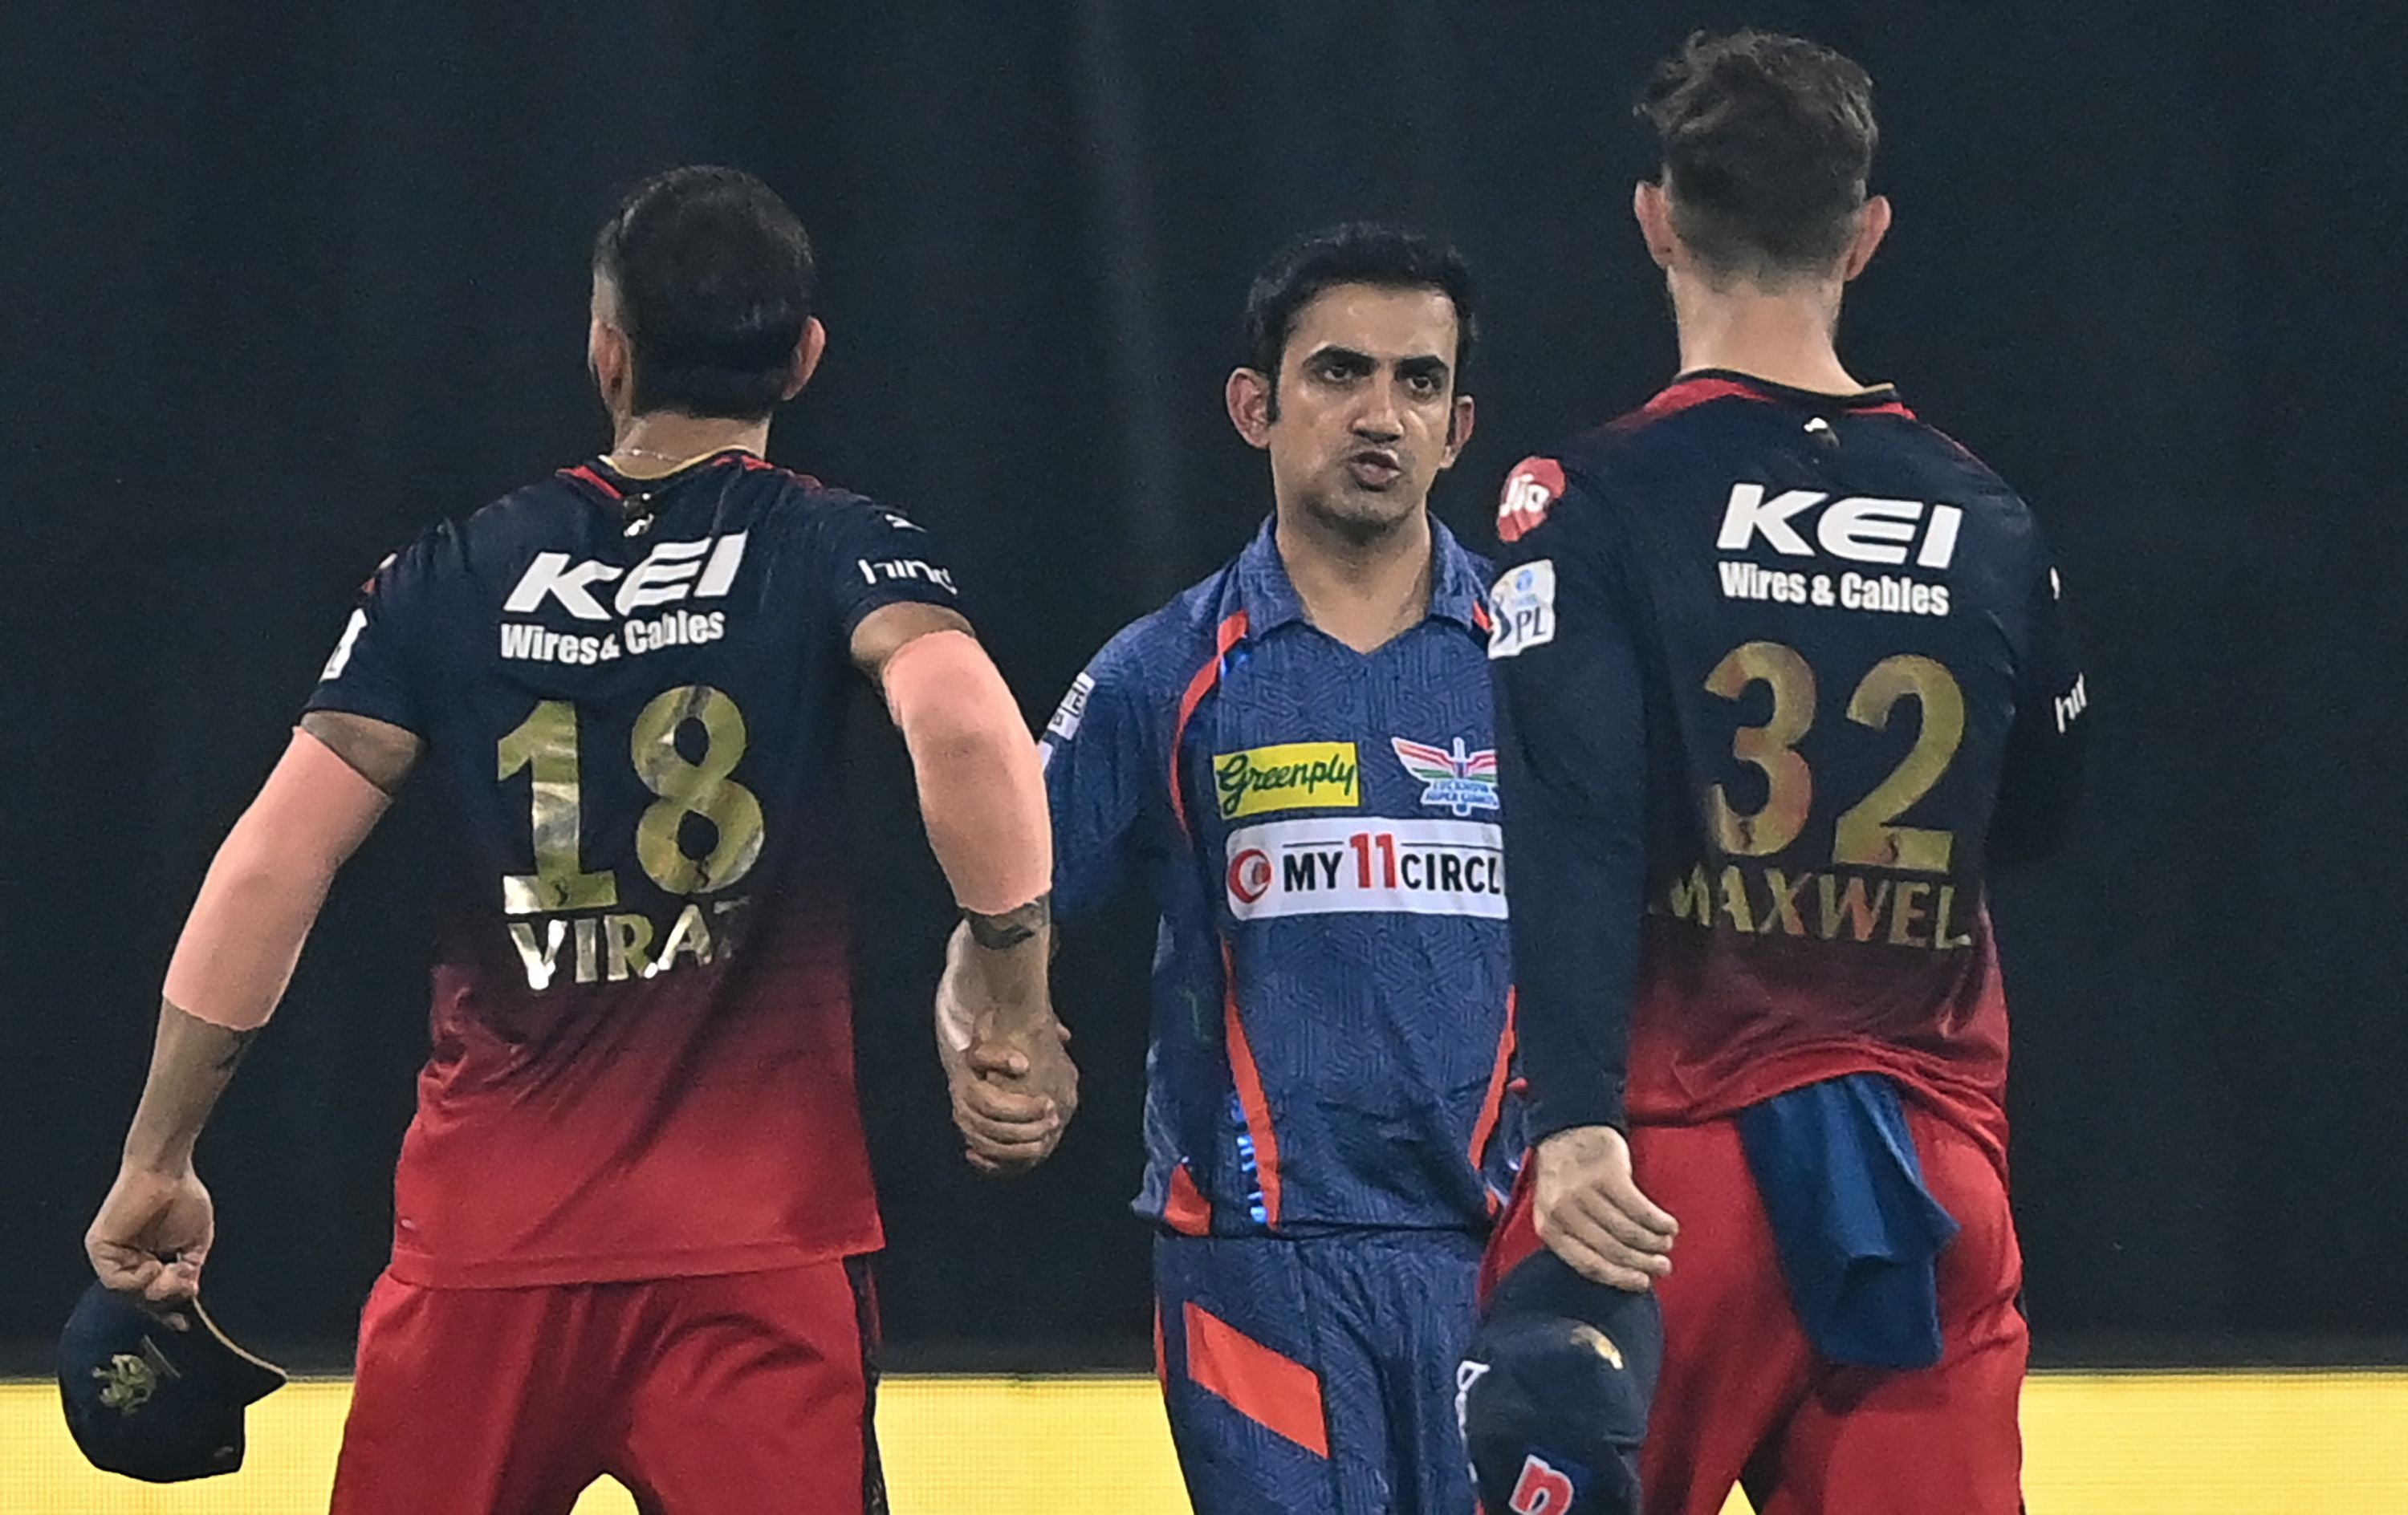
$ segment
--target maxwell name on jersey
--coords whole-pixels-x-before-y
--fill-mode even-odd
[[[1238,920],[1355,912],[1445,915],[1501,920],[1508,916],[1501,827],[1492,822],[1426,819],[1364,821],[1306,819],[1266,822],[1239,828],[1227,837],[1226,898]]]
[[[1826,871],[1792,870],[1762,865],[1731,863],[1715,869],[1701,861],[1648,903],[1648,913],[1712,930],[1756,936],[1887,945],[1945,954],[1973,947],[1976,939],[1970,932],[1976,910],[1968,907],[1956,883],[1942,880],[1896,879],[1838,868]]]

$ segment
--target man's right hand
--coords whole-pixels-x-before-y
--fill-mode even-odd
[[[1631,1292],[1645,1292],[1671,1270],[1670,1254],[1678,1228],[1675,1219],[1650,1201],[1635,1183],[1628,1142],[1619,1130],[1602,1125],[1567,1128],[1541,1140],[1533,1155],[1533,1222],[1541,1240],[1573,1269],[1595,1281]]]

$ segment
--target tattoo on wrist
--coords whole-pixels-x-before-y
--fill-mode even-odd
[[[1050,893],[1025,905],[1000,914],[988,914],[967,910],[963,913],[976,945],[989,950],[1001,950],[1015,947],[1032,938],[1051,924]]]
[[[237,1067],[251,1045],[265,1027],[262,1026],[231,1032],[225,1051],[215,1065],[215,1071],[230,1076]]]

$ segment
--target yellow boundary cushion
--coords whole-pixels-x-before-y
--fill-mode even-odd
[[[2051,1374],[2035,1377],[2026,1392],[2027,1491],[2032,1515],[2191,1515],[2205,1508],[2277,1515],[2396,1515],[2408,1499],[2408,1371],[2269,1374]],[[1150,1378],[1085,1376],[1039,1379],[901,1378],[882,1386],[879,1426],[896,1509],[903,1515],[977,1509],[983,1515],[1051,1515],[1087,1510],[1176,1515],[1186,1508],[1155,1387]],[[341,1380],[303,1380],[252,1409],[249,1463],[237,1476],[156,1489],[90,1470],[67,1438],[51,1384],[0,1383],[0,1515],[315,1515],[323,1508],[350,1393]],[[632,1515],[633,1503],[612,1484],[588,1491],[577,1515]]]

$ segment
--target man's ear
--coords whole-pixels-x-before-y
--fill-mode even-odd
[[[1853,280],[1864,270],[1892,225],[1893,212],[1891,204],[1885,195],[1873,195],[1868,199],[1859,213],[1858,226],[1847,252],[1842,268],[1842,282]]]
[[[1475,403],[1470,395],[1458,395],[1455,399],[1448,424],[1444,452],[1440,465],[1441,469],[1452,466],[1470,439],[1474,429]]]
[[[621,406],[631,377],[631,359],[629,346],[624,333],[597,313],[589,320],[589,365],[598,391],[607,407],[615,409]]]
[[[806,322],[795,351],[793,375],[782,393],[781,399],[791,400],[807,386],[824,354],[826,343],[826,331],[817,317],[810,317]]]
[[[1663,184],[1641,179],[1634,187],[1632,207],[1649,254],[1657,266],[1670,271],[1677,255],[1678,240],[1674,229],[1670,200]]]
[[[1225,403],[1233,426],[1250,445],[1259,450],[1268,448],[1273,421],[1271,379],[1256,370],[1242,366],[1231,371],[1225,387]]]

